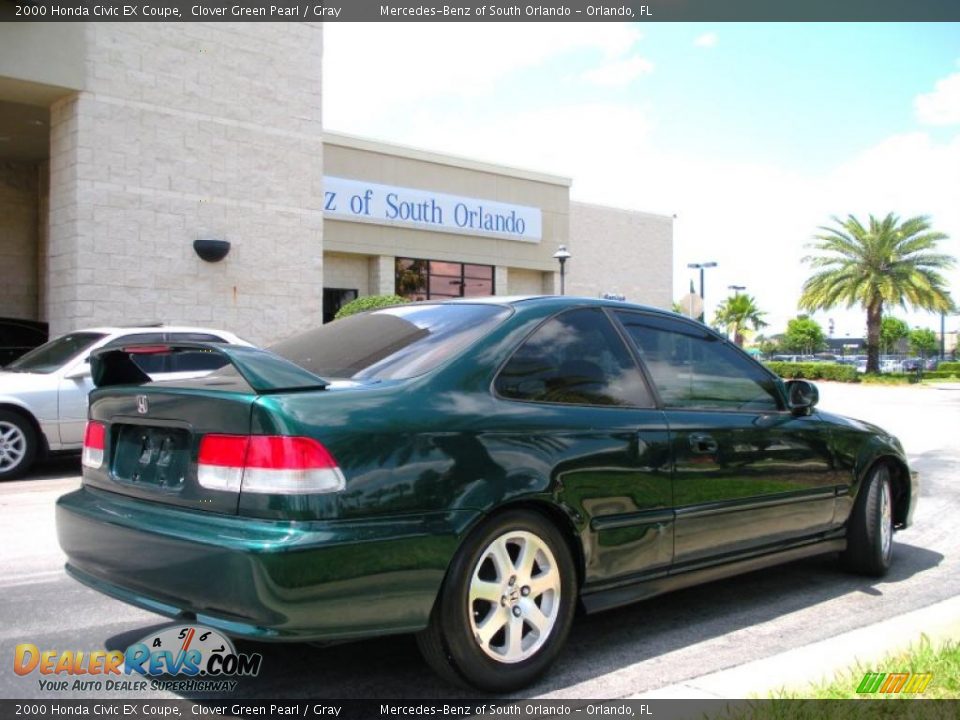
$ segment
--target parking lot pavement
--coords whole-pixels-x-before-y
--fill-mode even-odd
[[[912,528],[897,535],[894,568],[881,582],[843,574],[831,557],[817,558],[663,596],[625,608],[577,619],[567,649],[547,677],[525,694],[557,698],[619,698],[672,685],[813,643],[960,595],[960,503],[956,479],[960,474],[960,390],[929,387],[859,386],[821,383],[821,408],[873,422],[901,437],[914,469],[921,473],[921,498]],[[65,576],[55,537],[53,504],[57,496],[77,486],[79,463],[74,459],[46,465],[30,479],[0,484],[0,565],[4,570],[0,580],[0,697],[44,697],[36,678],[13,674],[10,661],[16,643],[31,642],[42,648],[88,650],[125,647],[165,620],[94,593]],[[326,647],[240,643],[241,649],[264,654],[263,673],[255,680],[242,680],[235,697],[391,697],[424,698],[463,697],[466,693],[442,684],[422,662],[411,637],[399,637]]]

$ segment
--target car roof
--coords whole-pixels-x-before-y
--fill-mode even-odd
[[[203,328],[203,327],[163,325],[157,326],[149,325],[151,326],[106,326],[83,328],[78,329],[70,332],[93,332],[107,334],[136,333],[177,332],[204,333],[222,335],[226,334],[231,335],[235,334],[221,329]]]
[[[688,317],[663,308],[610,299],[568,295],[519,295],[517,296],[489,296],[457,298],[438,302],[441,304],[492,304],[509,305],[532,304],[554,306],[560,309],[565,307],[586,306],[608,307],[632,309],[689,319]]]

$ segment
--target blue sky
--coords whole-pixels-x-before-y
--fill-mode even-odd
[[[687,261],[715,260],[721,264],[708,275],[708,309],[723,297],[728,284],[745,284],[768,314],[774,332],[796,313],[796,302],[806,271],[800,261],[811,234],[833,214],[931,214],[935,227],[952,235],[943,248],[960,257],[960,24],[466,24],[330,24],[325,25],[324,111],[327,128],[573,177],[572,198],[676,216],[674,293],[679,296],[688,287]],[[818,320],[835,319],[838,334],[860,335],[864,322],[859,311],[818,314]],[[913,325],[939,327],[938,317],[895,311]],[[955,294],[960,297],[960,269],[950,274]]]

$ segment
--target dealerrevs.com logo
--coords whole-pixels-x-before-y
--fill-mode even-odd
[[[214,629],[194,625],[173,625],[150,634],[123,650],[72,651],[42,650],[32,643],[18,644],[15,649],[14,670],[17,675],[26,676],[36,673],[40,689],[46,691],[123,691],[155,690],[216,692],[233,691],[237,685],[236,677],[255,677],[261,670],[262,655],[258,653],[238,653],[230,640]]]

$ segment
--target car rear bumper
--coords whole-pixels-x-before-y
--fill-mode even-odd
[[[84,584],[126,602],[170,617],[195,615],[198,622],[233,635],[268,640],[328,640],[415,631],[424,627],[460,537],[476,515],[472,510],[345,521],[295,522],[216,514],[161,505],[86,487],[59,498],[56,511],[59,542],[67,556],[67,571]]]

